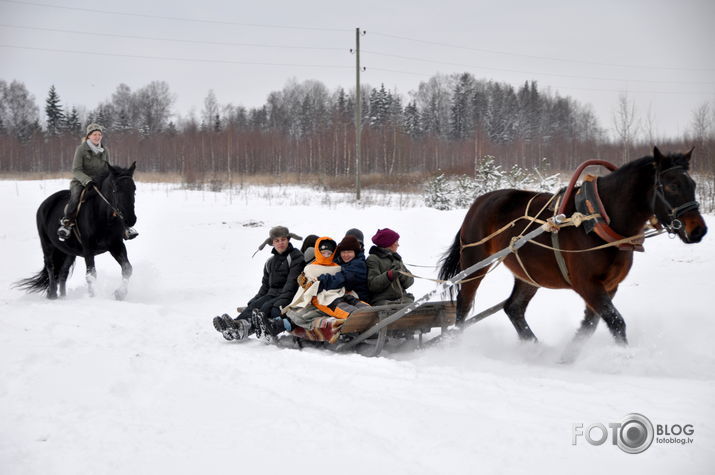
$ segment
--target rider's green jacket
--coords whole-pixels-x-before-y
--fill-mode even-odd
[[[75,180],[79,181],[85,187],[89,181],[96,181],[98,177],[104,175],[108,172],[109,158],[109,151],[104,147],[104,151],[98,154],[94,153],[89,146],[86,141],[77,147],[73,161],[72,172]]]

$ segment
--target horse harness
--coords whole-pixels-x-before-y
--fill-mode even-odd
[[[614,230],[610,225],[610,219],[598,191],[598,177],[588,173],[584,178],[581,186],[574,198],[575,210],[585,215],[593,215],[594,219],[582,221],[586,233],[594,232],[607,243],[620,242],[615,246],[622,251],[629,251],[644,252],[643,244],[646,236],[641,235],[635,239],[630,240]],[[684,166],[674,166],[656,173],[655,191],[652,208],[655,213],[655,200],[658,199],[665,205],[670,223],[660,224],[654,215],[651,219],[653,226],[658,229],[665,228],[669,233],[673,234],[683,226],[678,218],[687,212],[699,209],[699,203],[693,200],[676,207],[672,206],[665,196],[664,186],[661,179],[664,174],[679,170],[685,173]],[[559,247],[558,230],[551,233],[552,244],[556,260],[562,275],[568,284],[572,285],[564,258]],[[557,203],[552,209],[555,215],[565,207],[565,201],[573,187],[574,179],[569,187],[561,189],[557,194]],[[599,163],[612,170],[616,166]]]
[[[655,192],[653,200],[653,208],[655,211],[655,203],[656,197],[665,205],[670,222],[663,225],[669,233],[673,234],[682,227],[682,223],[678,218],[687,212],[699,209],[699,203],[695,200],[687,202],[677,207],[672,206],[665,196],[664,188],[661,177],[667,173],[674,171],[680,171],[685,174],[688,174],[683,166],[673,166],[656,174],[656,183]]]

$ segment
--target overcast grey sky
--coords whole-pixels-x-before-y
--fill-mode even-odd
[[[109,97],[122,81],[135,90],[154,80],[165,80],[176,95],[175,112],[184,115],[193,110],[199,115],[209,89],[213,89],[220,103],[233,103],[251,107],[263,104],[269,92],[281,89],[289,78],[320,80],[330,88],[355,86],[354,58],[348,51],[354,47],[355,26],[367,31],[362,40],[363,83],[395,89],[407,99],[409,93],[435,73],[472,72],[475,76],[519,85],[528,80],[537,80],[540,86],[592,106],[603,127],[611,130],[620,92],[627,92],[643,122],[649,111],[657,135],[677,136],[689,128],[694,110],[706,101],[715,107],[715,1],[709,0],[492,1],[472,0],[407,1],[363,0],[358,2],[274,0],[270,2],[207,0],[197,2],[151,1],[94,2],[85,0],[0,0],[0,79],[23,81],[42,107],[51,83],[55,85],[64,105],[83,105],[90,109]]]

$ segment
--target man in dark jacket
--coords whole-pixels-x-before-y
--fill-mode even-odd
[[[377,233],[371,238],[375,245],[371,247],[366,261],[368,270],[368,286],[372,299],[371,304],[376,306],[394,303],[406,303],[414,301],[414,296],[406,291],[414,282],[414,278],[409,275],[405,275],[408,271],[402,260],[401,256],[396,252],[399,245],[399,233],[387,228],[377,230]]]
[[[353,291],[357,293],[359,299],[366,303],[369,301],[369,294],[367,282],[367,268],[364,255],[361,244],[355,236],[350,235],[346,235],[338,245],[336,251],[337,258],[334,261],[341,266],[341,271],[335,274],[323,274],[318,277],[320,284],[320,290],[328,290],[337,289],[344,287],[346,291]]]
[[[280,317],[281,307],[288,305],[293,298],[298,288],[297,278],[303,270],[305,263],[304,255],[290,243],[290,238],[301,240],[301,237],[289,232],[288,228],[281,226],[276,226],[269,231],[269,237],[259,247],[260,251],[267,245],[273,246],[272,255],[266,262],[263,273],[262,284],[258,292],[248,303],[244,309],[235,320],[226,314],[221,317],[214,317],[213,322],[215,329],[223,334],[224,338],[241,340],[246,338],[259,327],[255,322],[265,317]]]

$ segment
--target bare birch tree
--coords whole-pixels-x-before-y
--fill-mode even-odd
[[[640,123],[636,115],[636,110],[635,103],[629,99],[626,92],[619,94],[618,103],[618,107],[613,117],[614,128],[617,136],[621,143],[623,152],[623,163],[629,161],[630,157],[630,150],[640,127]]]

